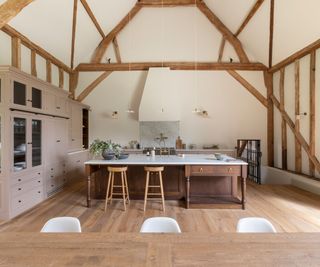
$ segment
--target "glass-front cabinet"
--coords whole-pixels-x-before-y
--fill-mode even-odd
[[[42,119],[36,119],[31,116],[21,115],[17,114],[12,116],[13,126],[13,172],[17,172],[42,165]]]
[[[21,81],[17,79],[17,80],[13,79],[12,82],[12,89],[13,87],[12,94],[12,104],[13,104],[18,107],[30,108],[35,109],[42,109],[42,103],[43,103],[42,99],[43,97],[42,90],[35,87],[28,86],[26,83]]]

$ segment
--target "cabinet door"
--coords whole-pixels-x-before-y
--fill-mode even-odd
[[[72,105],[71,112],[71,149],[74,150],[81,149],[82,147],[82,109],[80,106],[76,105]]]
[[[32,106],[33,108],[42,109],[42,92],[41,90],[34,87],[32,87]]]
[[[18,116],[13,118],[13,171],[16,172],[21,171],[27,168],[27,153],[28,149],[27,140],[27,118],[25,117],[18,117]]]
[[[32,140],[31,144],[32,146],[32,150],[31,157],[32,167],[40,166],[42,163],[42,121],[38,119],[32,119],[31,122],[31,130]]]
[[[63,162],[66,160],[67,150],[67,125],[68,121],[65,119],[58,119],[58,117],[55,121],[55,125],[56,137],[55,139],[56,143],[56,157],[57,157],[56,161],[59,162]]]
[[[13,81],[13,104],[25,106],[27,106],[27,88],[26,84],[17,81]],[[32,101],[30,100],[28,99],[28,101]]]

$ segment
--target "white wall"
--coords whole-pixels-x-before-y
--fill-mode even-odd
[[[217,144],[222,148],[235,148],[237,138],[257,138],[262,140],[263,162],[266,163],[266,108],[262,105],[225,71],[201,71],[196,72],[190,71],[174,71],[176,85],[180,91],[181,118],[180,123],[180,135],[184,142],[196,144],[200,147],[205,144]],[[126,146],[130,140],[139,140],[139,129],[138,114],[131,115],[125,112],[131,107],[137,112],[142,94],[147,72],[132,72],[114,72],[103,82],[85,99],[84,103],[90,105],[92,109],[90,116],[90,141],[96,138],[111,139]],[[262,74],[251,72],[239,72],[245,77],[265,94]],[[79,80],[80,85],[76,93],[77,94],[99,75],[98,73],[82,73]],[[210,117],[204,118],[192,112],[196,106],[208,111]],[[111,118],[112,111],[119,111],[119,119]]]

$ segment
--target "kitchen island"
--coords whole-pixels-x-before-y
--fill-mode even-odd
[[[107,166],[128,166],[128,180],[130,199],[143,199],[145,186],[145,177],[144,166],[165,166],[163,178],[165,197],[167,199],[185,200],[187,209],[191,206],[200,207],[205,204],[213,204],[217,207],[228,207],[225,205],[230,205],[233,207],[239,205],[245,210],[245,199],[247,168],[247,163],[243,161],[234,159],[230,157],[226,157],[222,160],[218,160],[214,159],[208,155],[186,155],[182,157],[170,155],[153,157],[144,155],[130,155],[127,159],[119,160],[92,160],[85,162],[87,178],[87,206],[90,207],[92,197],[97,198],[104,198],[106,193],[107,171]],[[241,177],[241,198],[238,197],[238,177]]]

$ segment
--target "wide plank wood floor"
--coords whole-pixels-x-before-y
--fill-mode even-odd
[[[185,209],[182,202],[174,201],[166,201],[166,213],[161,212],[161,202],[148,202],[147,212],[143,213],[143,201],[139,201],[131,200],[130,205],[126,212],[122,211],[123,206],[122,202],[115,201],[108,207],[108,211],[104,212],[104,200],[93,200],[92,208],[86,208],[86,190],[84,182],[79,182],[69,187],[31,210],[8,222],[0,222],[0,232],[38,232],[47,220],[53,217],[62,216],[73,216],[78,217],[81,222],[83,232],[138,232],[144,219],[153,216],[169,216],[175,218],[179,223],[183,232],[215,233],[218,232],[235,232],[237,222],[241,217],[254,216],[265,217],[271,221],[279,232],[320,232],[320,196],[299,189],[292,186],[282,185],[259,185],[248,183],[247,190],[247,208],[245,211],[238,209]]]

